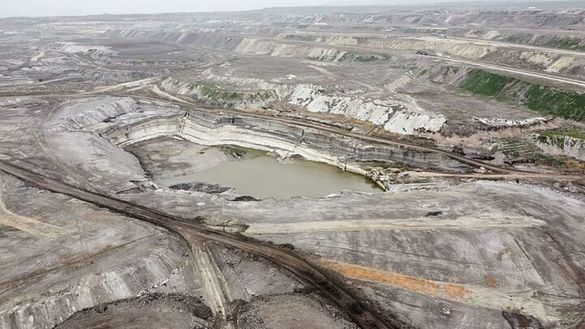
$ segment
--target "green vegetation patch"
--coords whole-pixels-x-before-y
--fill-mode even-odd
[[[265,91],[261,91],[254,93],[248,95],[247,98],[252,101],[265,101],[275,97],[274,93],[272,91],[264,90]]]
[[[238,100],[242,98],[241,93],[234,91],[229,91],[219,87],[210,85],[200,85],[199,89],[201,96],[202,96],[211,100],[229,100],[227,101]]]
[[[519,159],[527,159],[532,158],[535,153],[537,152],[536,148],[525,141],[520,139],[505,139],[500,142],[499,149],[510,159],[518,160]]]
[[[416,73],[416,76],[419,77],[424,75],[429,71],[425,68],[420,70]]]
[[[556,37],[552,39],[545,43],[545,46],[553,48],[558,48],[572,50],[585,50],[585,45],[581,44],[582,40],[570,37]]]
[[[503,41],[509,42],[512,43],[525,44],[527,43],[526,40],[531,38],[525,35],[519,34],[514,34],[504,38]]]
[[[537,138],[537,142],[544,144],[553,145],[561,149],[565,148],[564,147],[565,141],[565,136],[557,135],[540,134]]]
[[[310,42],[314,42],[318,41],[319,38],[316,36],[306,35],[288,34],[284,36],[284,39],[289,40],[301,41]]]
[[[548,131],[540,132],[539,135],[544,136],[552,137],[557,136],[567,136],[576,139],[584,140],[585,142],[585,131],[577,130],[550,130],[552,131]]]
[[[381,61],[389,59],[389,57],[383,55],[375,54],[363,54],[349,53],[350,52],[343,54],[339,59],[340,62],[368,62]]]
[[[585,94],[579,94],[575,92],[563,91],[558,90],[548,87],[544,87],[536,85],[531,85],[526,94],[525,105],[530,109],[540,113],[548,114],[578,121],[585,121]]]
[[[504,90],[505,86],[515,80],[515,79],[479,69],[472,69],[467,75],[467,77],[460,86],[462,88],[476,94],[487,96],[495,96]]]
[[[472,69],[467,76],[459,86],[463,89],[482,96],[495,97],[500,100],[510,103],[522,105],[533,111],[543,114],[561,117],[577,121],[585,122],[585,94],[581,94],[576,92],[559,90],[555,88],[538,85],[514,78],[501,75],[479,69]]]
[[[544,37],[534,40],[530,34],[522,33],[518,33],[511,35],[504,38],[503,41],[520,44],[529,44],[538,45],[551,48],[563,49],[572,50],[585,50],[585,40],[578,38],[567,36],[558,36],[551,38]]]
[[[359,55],[355,55],[353,59],[354,61],[363,62],[367,62],[385,60],[386,58],[385,56],[377,55],[361,54],[357,54]]]
[[[244,101],[257,102],[266,102],[276,98],[276,95],[274,91],[267,90],[263,90],[252,92],[247,92],[228,90],[216,85],[210,84],[199,84],[195,87],[197,92],[192,96],[210,105],[233,107]]]

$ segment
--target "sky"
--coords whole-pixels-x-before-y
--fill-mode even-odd
[[[415,3],[429,3],[491,1],[505,2],[510,0],[0,0],[0,17],[47,16],[70,16],[104,14],[132,14],[155,13],[190,12],[223,11],[233,11],[257,9],[272,7],[305,6],[332,5],[410,4]],[[538,0],[519,0],[523,1],[540,1]]]
[[[104,14],[155,13],[178,12],[225,11],[245,10],[281,6],[301,6],[330,4],[332,0],[19,0],[0,0],[0,17],[31,16],[46,16]],[[359,2],[372,3],[367,0],[355,0]]]

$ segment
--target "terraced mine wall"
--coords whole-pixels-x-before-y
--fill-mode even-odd
[[[187,115],[170,117],[149,119],[126,126],[114,126],[100,134],[114,144],[122,147],[134,143],[162,136],[176,136],[203,145],[232,145],[274,152],[282,156],[299,155],[308,160],[326,163],[350,171],[362,174],[368,174],[363,163],[372,163],[379,166],[414,167],[451,172],[467,172],[473,170],[469,166],[449,158],[445,155],[431,152],[415,151],[397,146],[371,144],[349,137],[334,135],[314,129],[298,127],[262,118],[239,115],[230,115],[201,111],[190,111]]]
[[[105,33],[108,38],[115,39],[129,39],[147,41],[152,41],[174,43],[182,45],[187,45],[202,46],[214,49],[229,50],[233,50],[241,41],[243,38],[232,34],[220,31],[197,31],[181,32],[169,31],[147,30],[112,30]]]
[[[585,54],[573,53],[561,53],[554,51],[549,47],[537,49],[528,49],[499,44],[479,43],[464,39],[449,39],[433,36],[426,36],[422,35],[417,37],[378,36],[362,35],[329,34],[310,32],[294,32],[280,35],[275,41],[283,43],[310,43],[316,46],[334,46],[355,49],[362,47],[376,49],[380,51],[397,50],[410,51],[432,56],[441,54],[475,60],[479,59],[499,65],[504,64],[531,70],[535,69],[582,78],[585,73],[584,66]],[[568,47],[575,44],[571,39],[560,39],[560,41],[550,41],[561,44],[566,43]]]
[[[187,95],[192,98],[202,101],[209,105],[230,108],[260,108],[281,100],[287,96],[290,92],[288,86],[279,87],[278,85],[252,79],[245,82],[258,84],[260,90],[254,91],[229,90],[211,83],[192,83],[171,77],[164,80],[160,86],[165,90],[180,95]],[[237,80],[234,78],[229,81]]]
[[[432,52],[439,52],[472,59],[482,58],[490,52],[495,50],[495,48],[487,45],[478,45],[470,43],[464,43],[454,44],[445,42],[439,39],[435,40],[423,40],[412,38],[378,37],[342,35],[332,35],[334,36],[306,33],[304,34],[284,34],[279,36],[282,40],[291,41],[309,42],[319,44],[338,46],[363,46],[380,49],[405,50],[422,50]]]
[[[350,13],[346,12],[316,15],[310,20],[305,16],[299,16],[297,22],[306,24],[317,23],[326,23],[330,24],[343,23],[379,24],[388,25],[406,25],[439,26],[453,26],[472,25],[486,27],[515,27],[519,26],[537,28],[556,27],[561,26],[575,30],[579,30],[585,27],[585,10],[575,9],[562,14],[552,11],[540,11],[532,13],[513,10],[505,12],[494,10],[481,10],[463,13],[451,10],[439,11],[432,10],[415,15],[399,12],[395,13],[381,12],[377,14],[367,13]],[[289,17],[286,22],[293,22]]]
[[[369,53],[361,53],[345,51],[331,47],[319,47],[280,43],[270,40],[254,38],[244,38],[240,44],[235,48],[235,52],[246,54],[265,55],[285,57],[295,57],[326,62],[370,62],[386,60],[391,56]]]
[[[488,40],[500,41],[519,44],[571,50],[585,50],[585,37],[577,35],[558,35],[553,32],[548,32],[539,31],[535,32],[531,31],[505,31],[485,29],[474,30],[467,31],[465,30],[457,30],[453,35],[468,37],[473,37]]]

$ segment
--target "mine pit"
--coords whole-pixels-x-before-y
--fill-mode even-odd
[[[237,12],[188,13],[184,5],[173,14],[104,15],[0,18],[0,329],[136,328],[203,329],[585,329],[585,51],[585,9],[582,0],[537,1],[520,1],[364,6],[356,6],[287,7]],[[147,12],[148,3],[135,9]]]
[[[126,147],[129,151],[139,158],[145,170],[151,174],[154,181],[159,185],[176,190],[189,190],[218,194],[233,189],[236,194],[252,196],[256,198],[270,198],[285,199],[293,197],[321,197],[345,191],[373,193],[381,192],[380,187],[362,175],[345,171],[341,169],[327,164],[305,160],[298,156],[293,155],[286,158],[260,150],[230,146],[207,146],[166,137],[161,137]]]

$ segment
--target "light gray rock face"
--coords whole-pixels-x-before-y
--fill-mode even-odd
[[[387,131],[400,134],[407,134],[412,135],[419,131],[430,132],[438,132],[446,121],[444,116],[431,113],[424,110],[411,103],[389,97],[385,99],[371,99],[355,96],[344,96],[328,95],[324,93],[321,87],[313,85],[297,85],[289,99],[290,104],[302,106],[312,112],[321,112],[335,114],[339,114],[350,118],[369,122],[381,126]]]
[[[568,156],[585,162],[585,140],[569,136],[557,135],[550,136],[544,135],[534,135],[532,139],[540,150],[546,154],[557,156],[559,155]]]
[[[207,76],[206,79],[216,83],[228,83],[240,86],[231,91],[222,89],[222,87],[191,83],[168,77],[161,85],[166,91],[179,95],[188,95],[213,105],[226,106],[241,109],[258,108],[270,106],[276,102],[285,102],[290,105],[300,107],[311,112],[341,115],[349,118],[369,122],[382,127],[389,132],[412,135],[418,132],[438,132],[448,120],[444,116],[424,110],[415,104],[412,100],[390,97],[379,99],[360,96],[339,95],[333,92],[327,93],[323,86],[312,84],[286,84],[270,83],[259,79]],[[251,87],[259,91],[251,92],[241,92],[239,88]]]
[[[504,128],[511,128],[515,127],[519,128],[532,126],[541,124],[551,120],[553,118],[537,117],[520,120],[516,120],[500,118],[486,118],[474,117],[473,120],[476,121],[489,128],[499,129]]]
[[[355,53],[343,50],[332,48],[326,46],[322,47],[280,43],[270,40],[265,40],[254,38],[245,37],[233,51],[244,54],[264,55],[284,57],[291,57],[304,58],[324,62],[338,63],[341,62],[364,61],[370,62],[388,60],[387,56],[376,54],[369,54]]]

